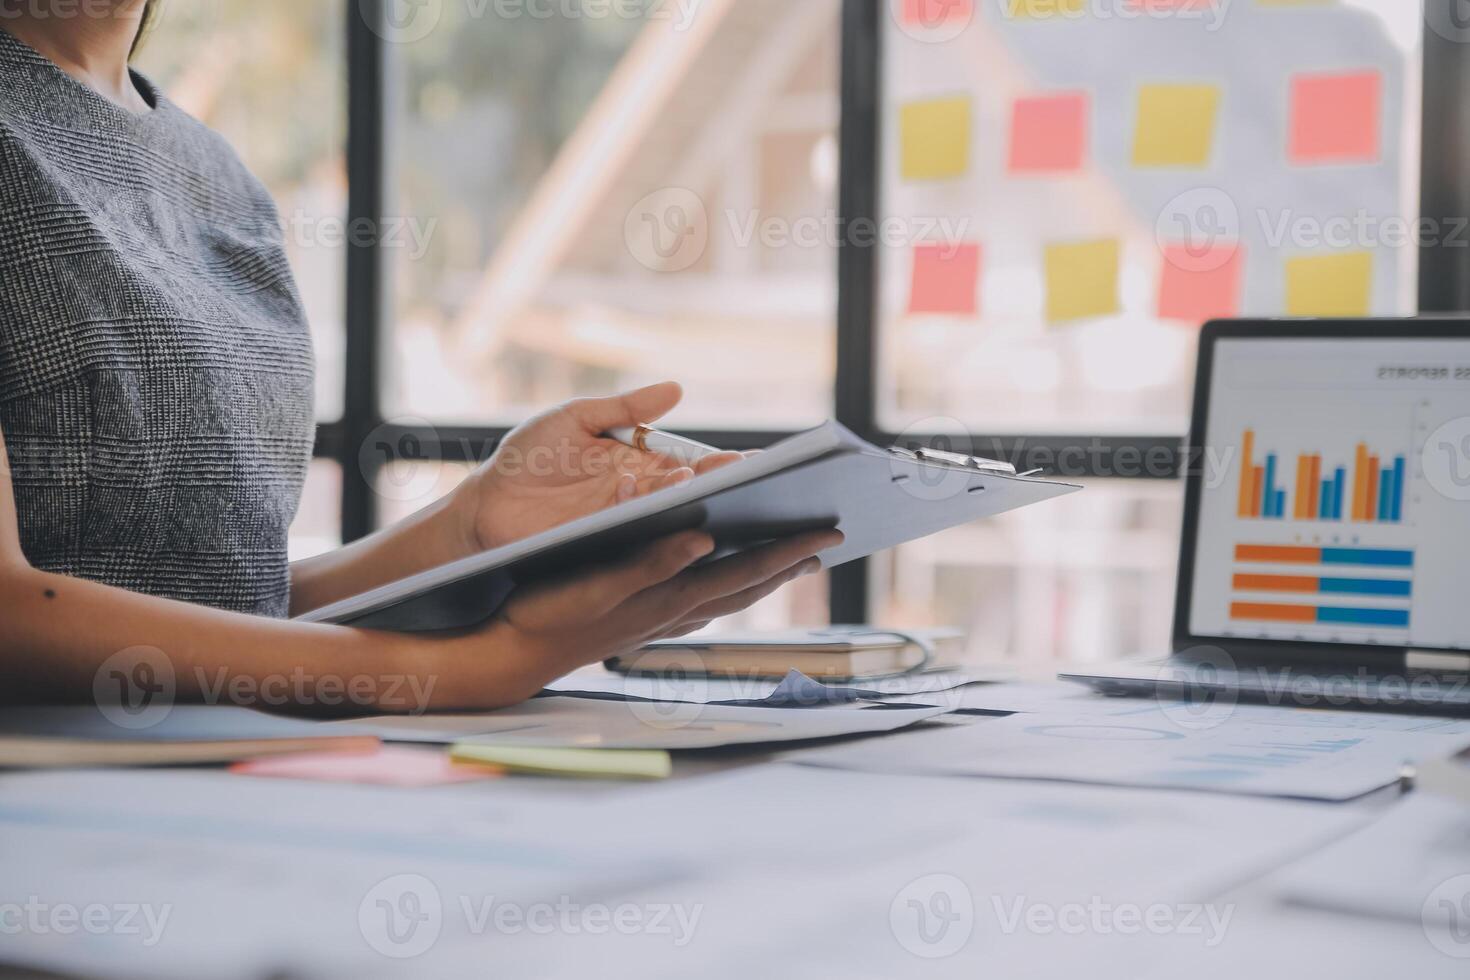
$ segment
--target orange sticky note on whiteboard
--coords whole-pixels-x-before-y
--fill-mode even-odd
[[[1047,319],[1054,322],[1118,313],[1119,244],[1116,238],[1096,241],[1048,245],[1045,250],[1046,305]]]
[[[900,108],[901,172],[905,180],[940,180],[963,176],[968,171],[971,127],[971,100],[967,95],[910,103]]]
[[[981,253],[980,245],[973,243],[918,244],[913,251],[913,269],[909,308],[911,314],[941,314],[974,315],[979,311],[977,298]]]
[[[1291,258],[1286,265],[1287,314],[1293,316],[1334,317],[1366,317],[1370,314],[1373,269],[1373,256],[1369,251]]]
[[[1087,137],[1088,99],[1086,93],[1072,92],[1019,98],[1013,103],[1012,112],[1008,169],[1012,173],[1059,173],[1079,170],[1083,166]]]
[[[1232,242],[1197,248],[1182,243],[1165,247],[1160,284],[1158,311],[1160,318],[1181,320],[1199,325],[1213,318],[1235,316],[1239,314],[1243,263],[1243,253],[1241,244]]]
[[[1346,73],[1298,74],[1291,79],[1289,160],[1295,164],[1376,163],[1380,156],[1380,125],[1382,106],[1382,77],[1380,71],[1371,70]]]

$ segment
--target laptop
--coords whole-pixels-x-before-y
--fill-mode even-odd
[[[1212,321],[1202,330],[1186,475],[1186,493],[1171,655],[1066,672],[1058,676],[1118,695],[1219,696],[1297,706],[1388,709],[1443,714],[1470,714],[1470,318]]]

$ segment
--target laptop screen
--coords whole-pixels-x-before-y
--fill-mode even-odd
[[[1213,345],[1188,624],[1193,636],[1459,650],[1470,647],[1470,339],[1222,337]]]

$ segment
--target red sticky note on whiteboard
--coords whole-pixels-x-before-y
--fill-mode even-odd
[[[1012,112],[1008,169],[1011,173],[1053,173],[1079,170],[1083,166],[1087,136],[1088,100],[1086,94],[1078,92],[1018,98],[1013,104]]]
[[[973,14],[973,0],[902,0],[902,21],[905,26],[933,28],[960,21],[968,22]]]
[[[1158,314],[1161,318],[1182,320],[1197,324],[1219,317],[1233,317],[1239,314],[1243,264],[1243,248],[1238,242],[1216,244],[1207,248],[1178,244],[1165,247],[1159,294]]]
[[[1371,70],[1345,73],[1297,74],[1291,81],[1290,131],[1289,158],[1292,163],[1307,165],[1315,164],[1377,162],[1380,156],[1380,123],[1382,107],[1382,77],[1379,71]]]
[[[973,315],[978,312],[978,288],[981,251],[977,243],[938,243],[916,245],[913,254],[913,267],[909,312],[915,314],[946,314]]]

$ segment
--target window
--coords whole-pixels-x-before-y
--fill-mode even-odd
[[[1167,643],[1182,488],[1177,481],[1198,323],[1225,314],[1434,312],[1470,306],[1470,257],[1435,245],[1470,208],[1457,125],[1470,55],[1452,0],[1340,0],[1336,3],[1142,2],[1130,0],[703,0],[698,4],[513,3],[221,0],[203,9],[172,5],[140,63],[187,107],[225,132],[278,198],[317,337],[322,381],[317,455],[292,550],[307,555],[407,515],[458,483],[516,420],[559,400],[676,376],[690,398],[669,424],[736,448],[758,448],[831,415],[873,441],[926,442],[1011,458],[1086,483],[1087,493],[927,539],[801,582],[741,617],[747,627],[864,619],[966,627],[977,655],[1035,662],[1158,651]]]
[[[672,5],[445,5],[438,26],[422,39],[392,47],[395,78],[389,129],[394,168],[392,217],[406,232],[388,253],[395,291],[384,395],[386,413],[503,426],[572,396],[614,391],[673,377],[685,382],[687,398],[675,421],[696,428],[790,430],[819,422],[830,414],[835,322],[838,61],[837,0],[742,0],[701,5],[686,23]]]
[[[214,0],[207,4],[169,4],[136,61],[137,67],[160,85],[172,101],[226,137],[250,169],[266,184],[280,211],[290,259],[312,328],[318,363],[316,407],[319,421],[334,422],[342,416],[344,373],[344,303],[347,176],[344,157],[346,128],[345,55],[342,26],[347,10],[346,0],[306,3],[289,0]]]

